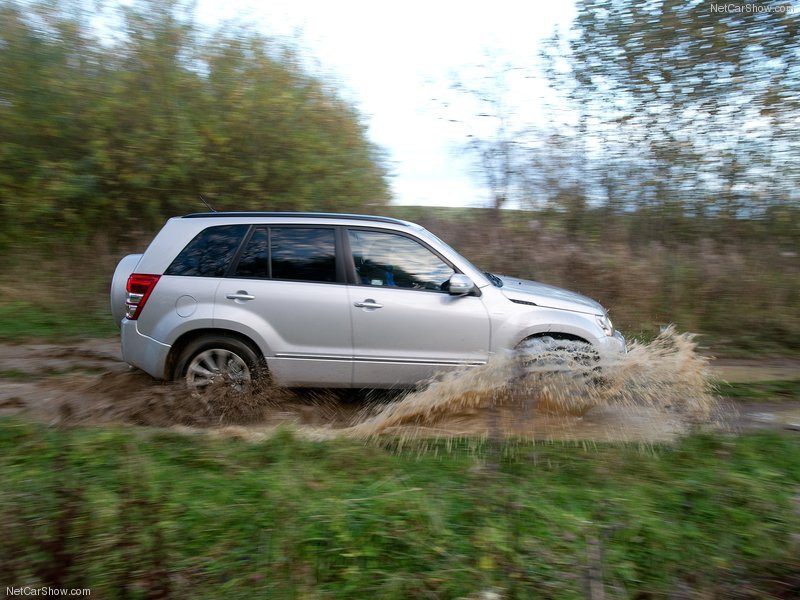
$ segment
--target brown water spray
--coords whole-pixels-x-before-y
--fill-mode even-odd
[[[405,437],[471,435],[495,435],[546,439],[582,437],[581,432],[594,439],[660,439],[684,431],[692,425],[709,422],[715,412],[716,402],[708,377],[707,360],[696,353],[696,345],[691,334],[678,334],[670,327],[650,343],[632,343],[626,355],[593,356],[587,360],[580,347],[572,347],[568,343],[537,357],[509,353],[497,356],[484,366],[449,372],[396,402],[383,407],[346,430],[349,435],[369,437],[387,434]]]

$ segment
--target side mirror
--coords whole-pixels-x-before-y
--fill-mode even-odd
[[[449,288],[448,290],[451,295],[465,295],[471,293],[475,286],[473,282],[466,274],[454,273],[449,280]]]

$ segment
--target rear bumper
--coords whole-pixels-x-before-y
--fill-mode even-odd
[[[146,372],[153,377],[159,379],[164,379],[166,361],[171,347],[139,332],[137,326],[137,321],[123,319],[121,323],[121,340],[123,360],[129,364]]]

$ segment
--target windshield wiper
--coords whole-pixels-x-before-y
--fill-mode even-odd
[[[499,288],[503,287],[503,283],[501,279],[495,275],[489,272],[484,272],[484,274],[490,281],[494,286]]]

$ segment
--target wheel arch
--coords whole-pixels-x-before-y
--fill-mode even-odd
[[[166,360],[164,375],[165,379],[171,380],[175,378],[175,370],[179,358],[184,350],[189,344],[202,337],[207,336],[225,336],[233,338],[249,346],[262,363],[265,368],[267,365],[265,357],[258,344],[246,335],[240,332],[228,329],[218,328],[201,328],[191,330],[182,334],[172,345]]]
[[[544,332],[539,332],[522,338],[515,346],[515,348],[519,348],[528,341],[539,338],[550,337],[556,340],[571,341],[585,343],[591,346],[593,344],[587,339],[578,335],[570,333],[555,331],[548,331]]]

